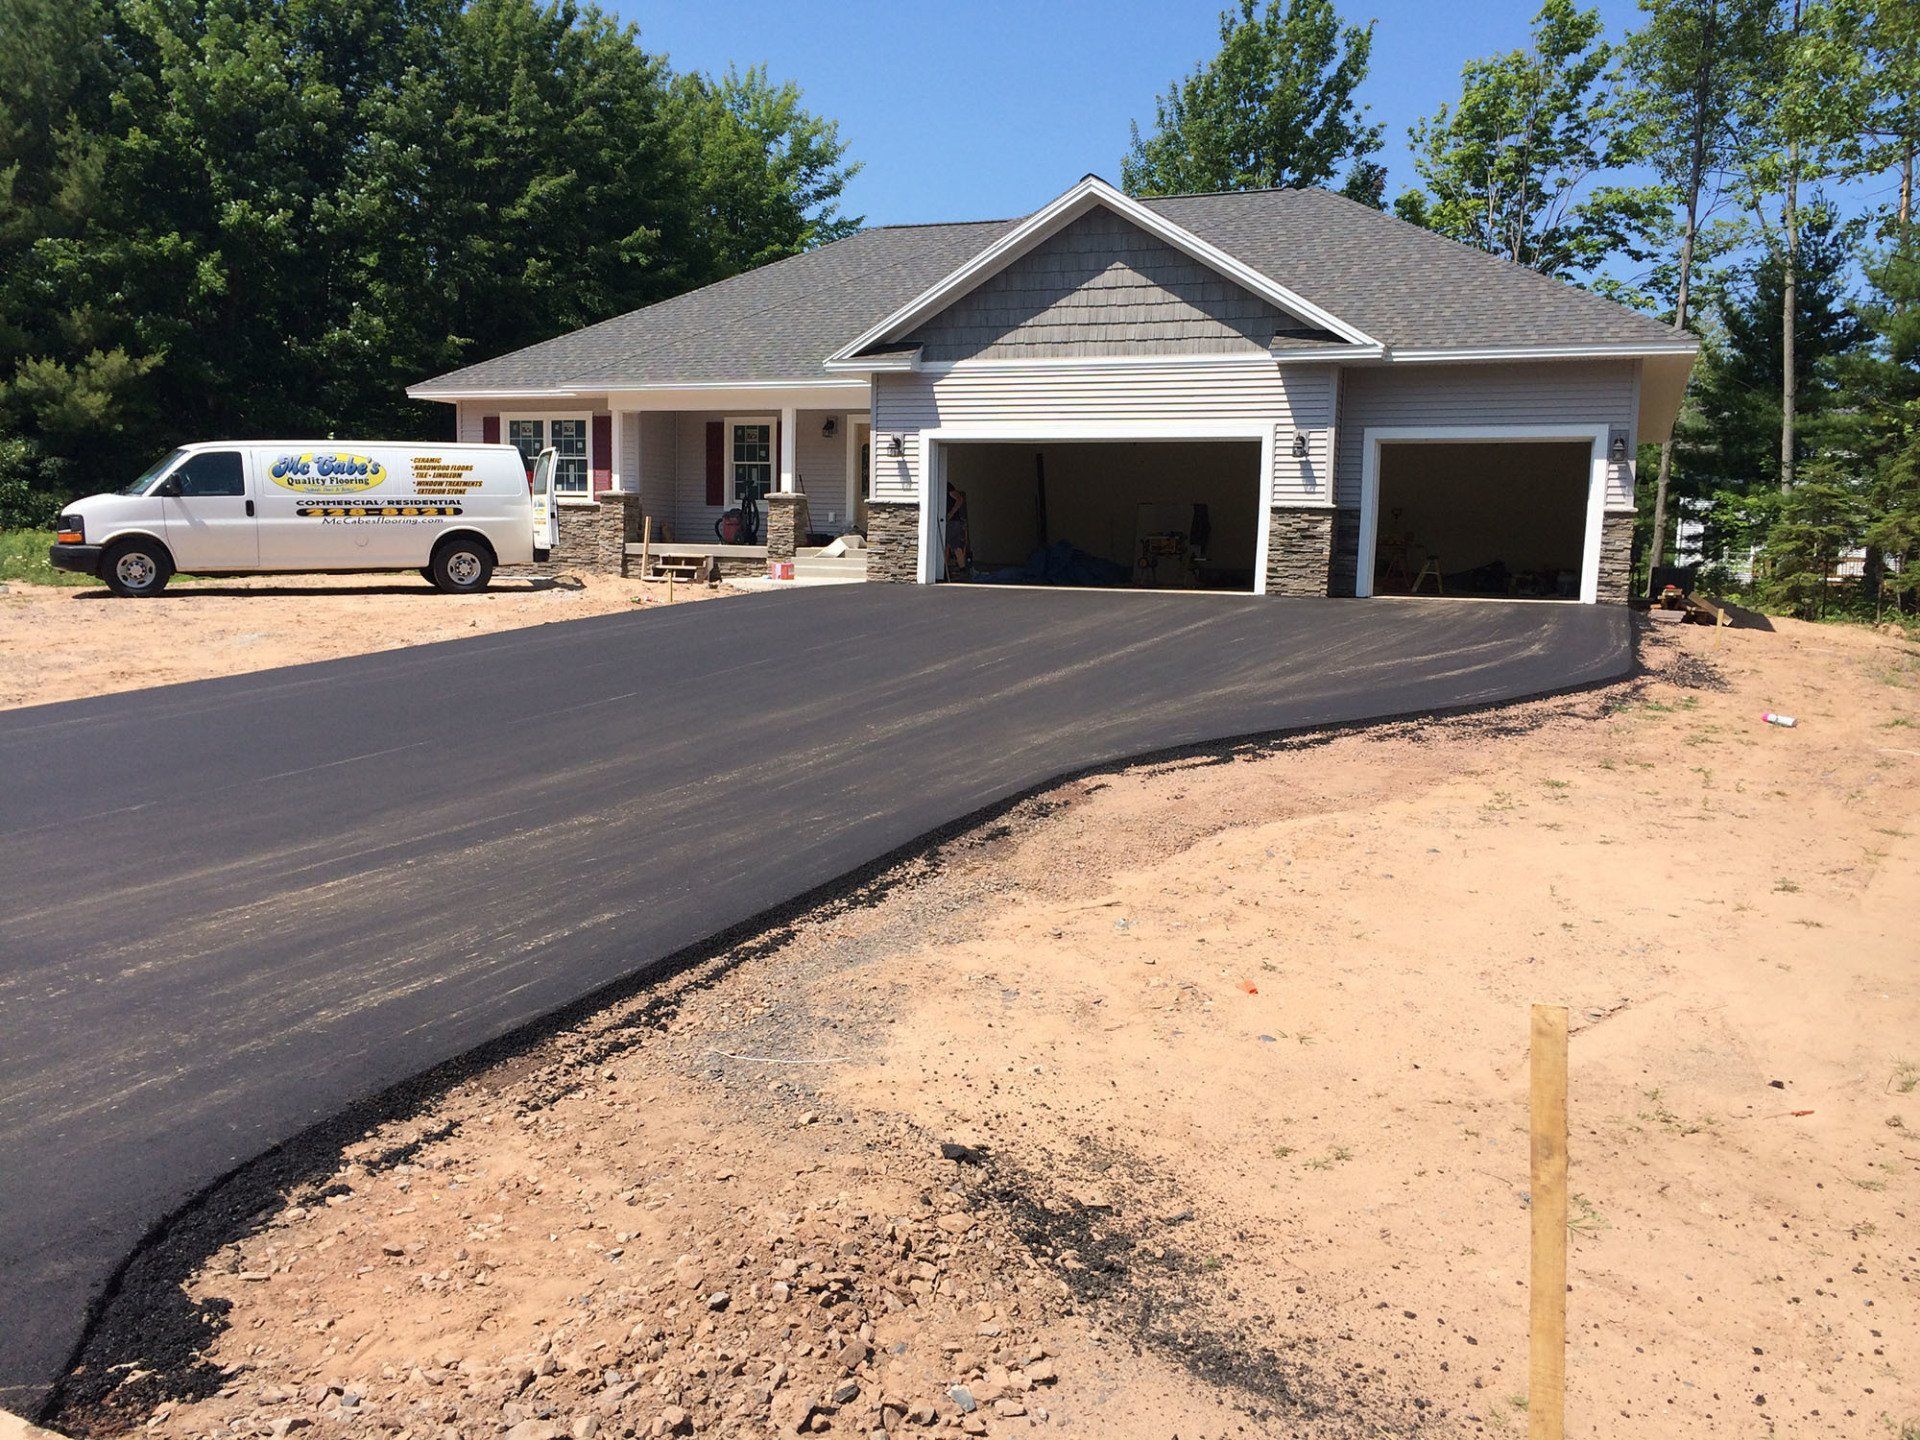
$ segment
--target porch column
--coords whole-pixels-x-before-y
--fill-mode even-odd
[[[778,489],[784,493],[793,493],[797,491],[797,409],[789,407],[780,411],[778,471]]]
[[[778,489],[767,498],[767,553],[770,561],[791,561],[799,548],[807,543],[810,521],[807,497],[799,492],[797,472],[797,408],[783,408],[780,413],[778,456]]]
[[[623,478],[623,412],[613,408],[610,412],[611,419],[610,430],[611,444],[609,462],[610,490],[621,491],[625,489]]]

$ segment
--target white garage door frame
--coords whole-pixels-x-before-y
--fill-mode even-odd
[[[1358,551],[1355,595],[1371,598],[1377,543],[1381,449],[1387,443],[1510,443],[1587,441],[1591,447],[1579,594],[1581,603],[1597,603],[1600,554],[1608,475],[1608,425],[1418,425],[1368,427],[1364,430]]]
[[[918,581],[932,584],[944,577],[944,546],[946,449],[954,443],[1259,441],[1254,594],[1265,594],[1270,524],[1267,519],[1272,505],[1276,422],[1255,420],[1187,420],[970,422],[927,428],[919,432],[920,468],[920,521]]]

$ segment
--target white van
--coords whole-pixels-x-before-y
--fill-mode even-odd
[[[471,593],[485,588],[496,566],[542,559],[553,544],[552,451],[541,454],[531,478],[519,450],[505,444],[302,441],[196,443],[171,452],[122,490],[78,499],[61,514],[49,559],[56,568],[96,575],[117,595],[140,597],[160,593],[173,573],[217,574],[417,570],[445,593]]]

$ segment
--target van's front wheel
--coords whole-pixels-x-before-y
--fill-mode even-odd
[[[481,541],[468,537],[457,537],[443,542],[434,552],[429,569],[430,577],[437,588],[444,593],[460,594],[482,592],[489,582],[495,563],[491,550]]]
[[[144,598],[156,595],[163,590],[172,574],[171,558],[157,542],[139,539],[129,539],[112,546],[102,557],[99,574],[112,593],[121,597]]]

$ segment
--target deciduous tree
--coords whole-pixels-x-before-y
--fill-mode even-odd
[[[1157,99],[1153,132],[1143,137],[1137,124],[1121,170],[1124,189],[1135,195],[1336,185],[1352,198],[1377,206],[1382,202],[1385,172],[1373,158],[1381,147],[1381,126],[1369,123],[1355,93],[1368,72],[1373,27],[1342,23],[1329,0],[1270,0],[1262,11],[1254,0],[1239,0],[1238,8],[1220,15],[1220,51]]]
[[[1472,61],[1463,70],[1461,96],[1410,131],[1423,188],[1403,193],[1394,204],[1401,217],[1547,274],[1572,279],[1591,277],[1610,259],[1648,260],[1669,220],[1670,193],[1661,188],[1612,183],[1603,178],[1638,157],[1638,130],[1626,123],[1616,85],[1615,49],[1605,41],[1598,10],[1580,10],[1569,0],[1547,0],[1535,19],[1530,47]]]

